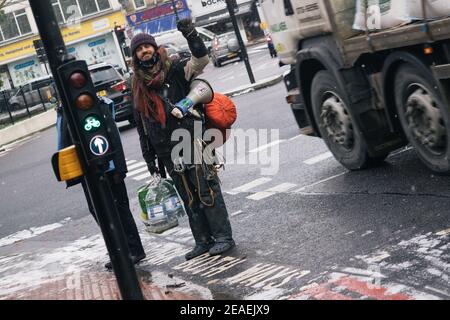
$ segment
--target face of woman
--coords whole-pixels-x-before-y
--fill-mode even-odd
[[[141,44],[136,50],[136,55],[138,59],[145,62],[151,60],[155,52],[155,48],[152,45],[148,44]]]

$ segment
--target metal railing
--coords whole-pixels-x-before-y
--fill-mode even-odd
[[[13,125],[20,121],[27,119],[56,107],[59,100],[57,92],[53,84],[42,88],[33,90],[26,93],[23,87],[19,87],[13,90],[8,90],[0,91],[0,129]]]

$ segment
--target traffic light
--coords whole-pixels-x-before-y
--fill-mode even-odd
[[[46,53],[41,39],[36,39],[38,40],[34,40],[33,43],[37,56],[40,61],[45,61],[46,59]]]
[[[116,35],[119,43],[121,46],[122,47],[126,40],[125,31],[121,26],[115,26],[114,29]]]
[[[97,96],[86,62],[76,60],[64,64],[58,68],[58,76],[63,86],[63,93],[69,106],[68,110],[72,119],[71,129],[76,131],[79,138],[83,153],[88,165],[92,163],[101,164],[106,164],[108,160],[112,157],[113,152],[109,138],[108,130],[103,113],[100,106],[100,102]]]

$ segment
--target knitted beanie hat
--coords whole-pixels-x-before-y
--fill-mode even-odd
[[[133,55],[134,55],[136,50],[140,45],[144,44],[148,44],[152,45],[157,51],[158,47],[158,46],[154,38],[154,37],[149,34],[145,33],[139,33],[132,38],[130,47],[132,54]]]

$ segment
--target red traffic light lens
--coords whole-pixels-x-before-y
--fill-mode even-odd
[[[79,109],[84,110],[88,110],[92,108],[94,106],[95,102],[94,98],[89,94],[81,94],[76,100],[76,107]]]
[[[85,86],[87,82],[87,79],[85,75],[81,72],[75,72],[70,76],[69,81],[70,85],[78,89],[79,89]]]

